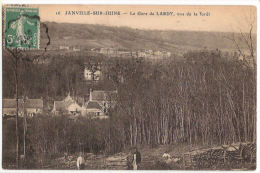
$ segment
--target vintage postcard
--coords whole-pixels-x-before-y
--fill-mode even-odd
[[[104,5],[93,5],[29,4],[4,4],[2,8],[2,141],[1,165],[3,170],[75,170],[79,169],[88,170],[256,170],[256,35],[257,7],[248,5]]]

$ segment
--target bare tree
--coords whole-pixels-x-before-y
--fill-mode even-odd
[[[232,36],[226,37],[225,38],[231,41],[235,47],[235,49],[239,52],[239,56],[241,56],[243,57],[243,61],[245,65],[250,66],[250,62],[253,66],[255,70],[256,66],[256,51],[255,53],[256,47],[256,36],[254,32],[255,30],[256,32],[256,21],[255,16],[257,15],[252,15],[252,11],[250,11],[250,14],[246,14],[244,15],[245,19],[244,19],[247,26],[245,26],[248,30],[247,32],[243,31],[240,27],[240,32],[237,34],[233,33]]]
[[[46,45],[45,50],[42,54],[36,55],[29,54],[30,52],[30,48],[28,49],[22,49],[18,47],[16,48],[4,48],[10,53],[11,57],[12,65],[12,69],[14,74],[15,82],[15,87],[16,107],[16,166],[18,169],[19,165],[19,132],[18,128],[19,120],[19,78],[19,70],[21,63],[28,62],[36,62],[41,58],[45,59],[45,53],[47,49],[47,48],[50,44],[50,38],[48,32],[48,28],[46,24],[42,23],[42,25],[45,29],[45,33],[46,33],[48,39],[48,43]],[[37,16],[32,16],[35,17],[40,23],[40,18]],[[7,41],[6,39],[5,42]]]
[[[256,21],[255,16],[257,15],[252,15],[252,11],[251,10],[249,16],[245,14],[245,20],[248,27],[248,32],[242,32],[241,28],[239,34],[232,34],[232,37],[224,37],[227,39],[231,41],[234,45],[236,49],[239,53],[240,54],[238,55],[243,57],[242,62],[242,64],[248,68],[252,68],[253,69],[253,73],[254,81],[256,78],[256,34],[253,32],[256,31]],[[246,128],[247,123],[246,121],[247,119],[245,111],[246,107],[245,98],[245,81],[244,79],[242,84],[243,88],[243,107],[244,121],[245,131],[247,135],[247,129]],[[253,141],[257,140],[256,139],[256,115],[254,115],[253,118],[253,123],[252,125],[254,126]],[[256,91],[256,85],[253,85],[253,93],[255,99]],[[256,110],[256,106],[255,103],[253,104],[254,110]],[[246,135],[246,140],[247,138],[247,136]]]

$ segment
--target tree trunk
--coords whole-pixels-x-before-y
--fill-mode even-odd
[[[27,128],[26,125],[27,127],[26,122],[26,112],[25,108],[26,110],[25,105],[25,100],[23,105],[24,105],[23,109],[24,108],[23,112],[25,112],[23,114],[24,118],[23,116],[24,123],[23,121],[24,130],[23,128],[24,132],[23,137],[24,142],[23,140],[24,144],[23,142],[24,146],[22,147],[24,147],[23,151],[24,149],[24,159],[26,159],[26,132]]]
[[[16,167],[18,170],[19,166],[19,137],[18,122],[19,107],[17,106],[19,106],[18,103],[18,59],[19,58],[15,57],[15,77],[16,93]]]

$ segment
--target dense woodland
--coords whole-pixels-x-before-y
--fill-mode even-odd
[[[55,117],[46,111],[43,115],[28,119],[27,152],[33,155],[41,153],[60,153],[65,152],[74,153],[80,151],[99,153],[114,153],[119,152],[130,146],[149,145],[154,146],[162,144],[173,144],[184,143],[192,145],[209,145],[248,141],[256,142],[256,68],[232,57],[226,57],[219,51],[198,51],[186,53],[181,61],[172,58],[154,63],[138,59],[107,59],[103,57],[50,57],[50,63],[40,64],[27,62],[21,63],[19,71],[19,93],[21,97],[25,95],[31,98],[43,98],[47,103],[59,98],[63,98],[70,92],[77,96],[87,96],[90,87],[108,90],[117,89],[118,93],[116,108],[109,111],[109,120],[89,120],[82,117],[72,121],[67,114]],[[3,97],[14,98],[15,92],[11,61],[6,54],[3,58]],[[3,119],[3,159],[9,159],[5,153],[11,152],[15,144],[15,121]],[[94,63],[101,64],[104,75],[103,81],[88,84],[83,78],[84,65]],[[20,139],[21,147],[23,139],[21,134]],[[22,119],[20,126],[22,134]]]

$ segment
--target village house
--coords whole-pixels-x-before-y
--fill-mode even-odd
[[[18,116],[22,116],[21,117],[26,113],[27,116],[31,117],[37,114],[39,114],[43,112],[43,100],[41,99],[19,99],[18,102]],[[10,117],[14,117],[16,114],[16,99],[3,99],[3,116]]]
[[[154,53],[154,51],[152,50],[145,50],[145,53],[148,54],[153,55]]]
[[[98,118],[102,119],[104,118],[108,118],[107,112],[108,114],[108,109],[115,106],[115,97],[117,93],[117,91],[108,91],[98,90],[92,91],[92,89],[90,89],[89,100],[86,104],[85,106],[86,110],[85,111],[85,115],[91,116],[93,118]]]
[[[138,57],[142,57],[145,58],[146,57],[146,53],[141,51],[138,51]]]
[[[90,90],[90,100],[97,102],[104,108],[104,112],[106,113],[108,109],[115,106],[115,102],[117,93],[117,91],[111,91],[97,90],[93,90],[95,91]]]
[[[80,51],[80,48],[73,47],[73,51],[78,52],[76,51]]]
[[[101,70],[99,70],[93,71],[86,67],[85,66],[84,72],[84,76],[86,80],[89,80],[96,81],[100,80],[101,76]]]
[[[160,57],[162,56],[162,52],[160,51],[156,51],[155,50],[154,55]]]
[[[118,51],[118,56],[126,58],[127,57],[131,57],[132,53],[128,51],[120,51],[119,53]]]
[[[98,102],[94,101],[89,101],[86,103],[86,107],[84,111],[83,115],[87,116],[91,118],[98,118],[102,119],[104,118],[108,118],[108,117],[105,113],[102,107]]]
[[[54,104],[52,112],[53,113],[56,115],[58,115],[64,113],[68,114],[77,115],[81,114],[83,108],[73,99],[72,98],[69,93],[68,95],[64,100],[60,101],[54,101]]]
[[[101,54],[113,55],[117,53],[117,50],[113,48],[101,48],[100,51]]]
[[[171,52],[166,52],[166,57],[170,57],[171,56]]]
[[[59,49],[62,50],[69,50],[69,46],[60,46]]]

